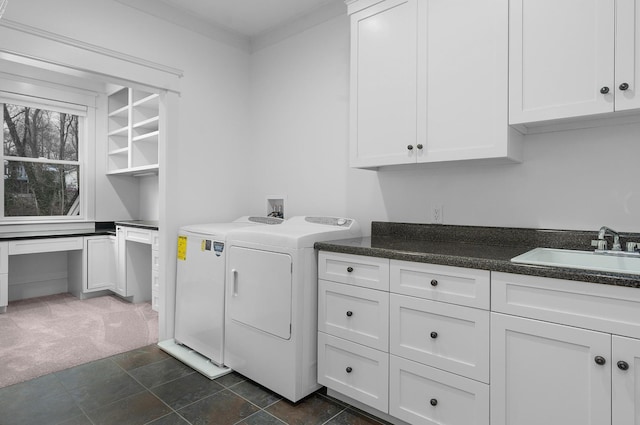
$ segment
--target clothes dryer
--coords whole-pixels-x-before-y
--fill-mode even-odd
[[[229,223],[215,223],[184,226],[179,230],[178,243],[176,297],[175,326],[175,337],[173,341],[159,343],[160,347],[202,373],[212,378],[229,371],[224,368],[224,322],[226,243],[227,232],[241,228],[280,224],[284,221],[278,218],[264,217],[252,217],[246,216]],[[209,362],[218,367],[208,367]]]
[[[354,219],[329,217],[301,217],[292,218],[277,226],[266,226],[238,229],[229,232],[227,236],[227,278],[225,332],[225,363],[231,368],[288,399],[295,402],[319,388],[317,381],[317,254],[314,248],[314,242],[358,237],[362,234],[358,224]]]

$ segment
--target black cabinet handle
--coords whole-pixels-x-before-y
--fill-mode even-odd
[[[627,362],[623,361],[618,361],[617,363],[617,367],[621,370],[625,371],[629,369],[629,365]]]
[[[432,339],[436,339],[438,337],[438,333],[434,331],[430,333],[430,336]]]
[[[609,88],[605,86],[600,89],[600,93],[602,94],[606,94],[609,93]]]
[[[629,84],[627,83],[622,83],[619,87],[620,90],[623,91],[627,91],[625,90],[629,89]]]
[[[353,267],[349,266],[348,268],[347,266],[347,272],[349,273],[353,272],[354,268],[353,270]]]
[[[437,399],[433,398],[430,401],[431,406],[437,406],[438,402]]]
[[[346,316],[351,317],[353,314],[353,312],[351,311],[347,311],[346,314]]]
[[[352,368],[351,367],[347,367],[346,370],[347,373],[351,373],[352,372]]]
[[[409,145],[408,144],[407,149],[411,151],[412,149],[413,151],[413,145]]]
[[[604,357],[600,356],[596,356],[595,359],[594,358],[596,364],[600,365],[604,365],[606,363],[606,359]]]
[[[436,279],[432,279],[430,283],[432,287],[433,285],[434,287],[438,285],[438,281]]]
[[[423,150],[423,145],[421,144],[417,144],[417,148],[421,150],[422,148]]]

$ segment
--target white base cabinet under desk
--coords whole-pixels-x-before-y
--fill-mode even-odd
[[[69,292],[78,298],[83,299],[108,294],[115,290],[117,263],[117,243],[116,236],[112,235],[101,235],[84,237],[84,249],[81,251],[70,252],[68,257],[69,265]]]
[[[118,256],[115,291],[118,295],[129,298],[135,303],[149,301],[154,305],[154,281],[158,285],[159,260],[158,249],[159,245],[158,238],[158,231],[146,228],[131,227],[118,225],[116,229],[118,250]],[[159,288],[155,287],[155,307],[158,308],[158,300]]]

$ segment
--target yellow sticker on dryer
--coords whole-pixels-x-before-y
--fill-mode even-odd
[[[186,261],[187,247],[187,237],[185,236],[178,236],[177,251],[177,256],[178,260]]]

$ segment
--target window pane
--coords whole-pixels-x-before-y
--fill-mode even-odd
[[[4,181],[5,187],[4,204],[6,217],[31,216],[79,216],[79,166],[47,164],[13,161],[4,160]]]
[[[78,116],[66,113],[62,113],[38,108],[4,103],[3,108],[4,120],[3,133],[4,155],[26,157],[73,161],[78,161]]]

